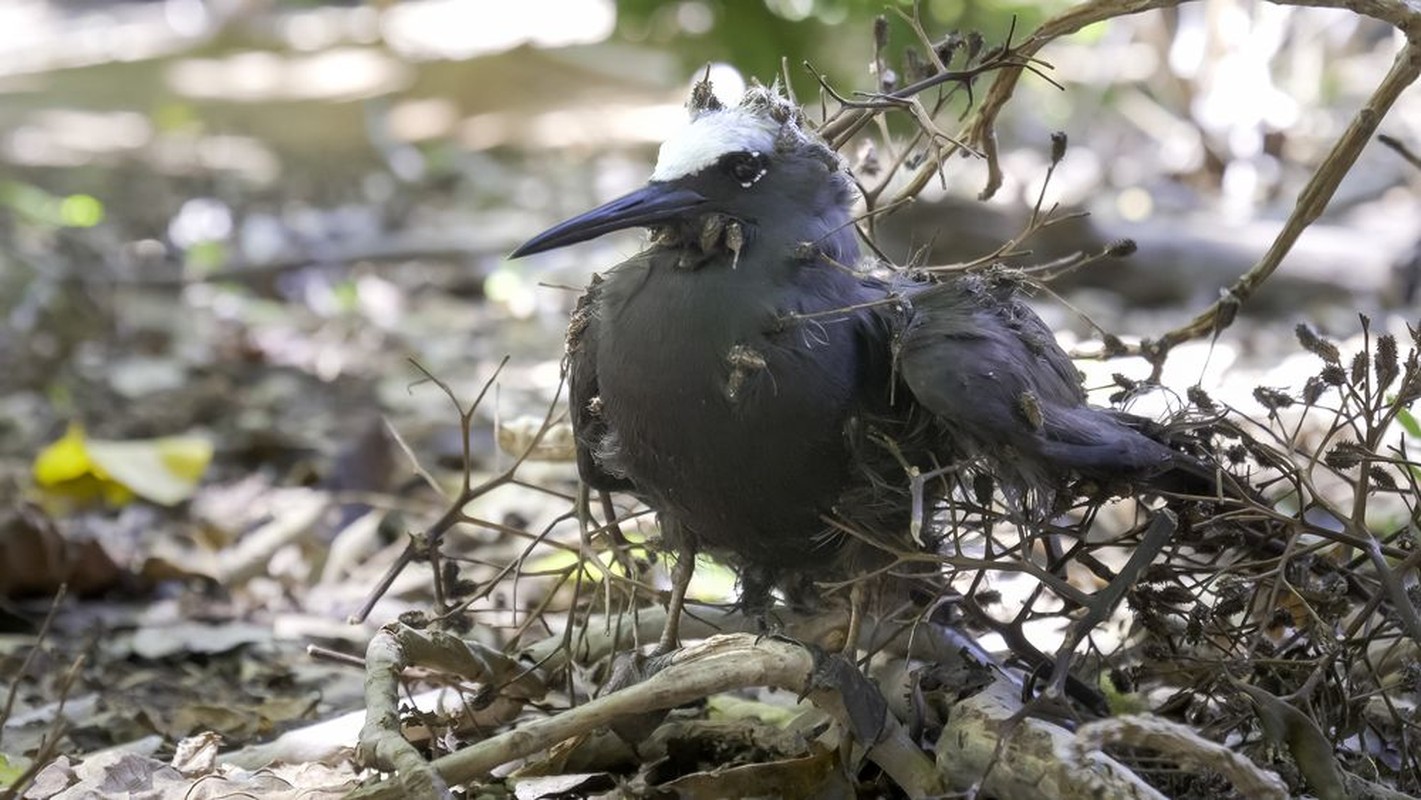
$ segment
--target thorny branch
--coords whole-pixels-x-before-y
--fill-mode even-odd
[[[72,724],[63,712],[76,682],[80,677],[86,658],[81,652],[70,665],[59,682],[58,705],[49,728],[38,750],[31,755],[28,766],[17,774],[9,777],[8,785],[0,795],[0,800],[9,800],[25,796],[31,784],[42,770],[60,753],[64,735]],[[29,676],[35,659],[40,653],[68,590],[64,584],[56,592],[45,617],[35,637],[35,641],[19,665],[7,694],[4,707],[0,711],[0,730],[8,723],[23,682]]]
[[[1396,138],[1385,134],[1377,136],[1379,142],[1392,149],[1410,164],[1418,169],[1421,169],[1421,156],[1419,156],[1403,142]]]
[[[813,685],[807,678],[816,672],[809,651],[796,644],[740,634],[716,636],[673,653],[670,664],[644,681],[549,718],[533,721],[433,762],[423,762],[403,775],[423,776],[414,786],[388,781],[351,796],[365,800],[408,796],[411,791],[428,791],[426,786],[463,782],[482,777],[499,765],[535,754],[558,743],[612,724],[622,717],[680,705],[718,693],[749,686],[774,686],[791,688],[837,716],[844,717],[843,700],[837,693]],[[930,762],[904,735],[894,719],[883,719],[888,728],[876,741],[865,742],[871,756],[913,797],[942,792],[941,780]]]
[[[1152,362],[1156,380],[1171,349],[1180,343],[1208,335],[1214,335],[1230,325],[1237,310],[1277,268],[1301,234],[1323,211],[1339,184],[1403,90],[1415,82],[1421,71],[1421,9],[1408,2],[1328,0],[1274,0],[1277,4],[1343,8],[1387,22],[1402,31],[1407,41],[1385,76],[1329,152],[1299,196],[1295,208],[1264,257],[1228,289],[1220,299],[1184,326],[1122,353],[1143,356]],[[1018,57],[1031,59],[1049,42],[1107,19],[1178,5],[1180,0],[1095,0],[1077,6],[1043,24],[1014,50]],[[1000,70],[961,138],[975,144],[987,154],[989,178],[980,196],[985,200],[995,194],[1002,180],[995,149],[995,120],[1011,96],[1023,70],[1018,66]]]
[[[895,91],[864,95],[864,99],[848,100],[810,67],[826,93],[838,101],[839,107],[820,127],[821,135],[839,149],[877,116],[892,109],[908,110],[919,129],[903,153],[912,152],[924,139],[932,145],[931,152],[893,199],[892,206],[918,195],[948,159],[961,151],[984,158],[989,176],[979,198],[988,200],[1000,188],[1002,177],[996,143],[995,123],[1025,71],[1054,83],[1043,70],[1050,66],[1036,55],[1052,41],[1108,19],[1182,5],[1182,0],[1089,0],[1049,20],[1019,43],[1013,44],[1010,32],[1005,43],[968,68],[951,71],[939,60],[937,73]],[[1387,22],[1402,32],[1407,40],[1386,75],[1323,160],[1301,193],[1289,218],[1262,259],[1224,292],[1220,299],[1183,326],[1135,346],[1112,347],[1110,355],[1139,355],[1151,362],[1156,381],[1171,349],[1184,342],[1218,333],[1230,325],[1238,309],[1280,265],[1303,231],[1322,214],[1343,178],[1403,90],[1421,76],[1421,8],[1400,0],[1274,0],[1276,4],[1346,9]],[[933,121],[942,106],[942,98],[929,110],[917,99],[920,94],[945,84],[970,88],[975,78],[993,73],[993,82],[959,135],[946,134]],[[863,192],[871,207],[894,174],[909,163],[901,154],[877,187]],[[917,35],[927,40],[916,14],[909,18]],[[1395,148],[1406,158],[1405,148]],[[930,41],[928,51],[936,55]]]
[[[415,367],[432,383],[439,387],[453,405],[459,416],[464,460],[461,491],[449,504],[444,514],[420,536],[413,537],[400,557],[387,571],[359,610],[350,617],[353,624],[364,621],[376,604],[403,570],[420,557],[437,558],[438,544],[451,527],[461,522],[491,527],[491,523],[468,516],[462,509],[474,500],[505,485],[517,483],[517,473],[555,421],[557,412],[556,398],[550,403],[542,425],[523,450],[506,469],[476,486],[472,484],[472,459],[470,454],[471,428],[475,413],[510,358],[505,356],[484,384],[472,404],[465,410],[451,387],[416,363]],[[443,613],[448,609],[440,569],[434,569],[437,608]],[[421,469],[421,475],[429,475]]]
[[[1412,37],[1398,54],[1387,74],[1335,144],[1299,195],[1294,210],[1262,259],[1230,287],[1220,299],[1184,326],[1166,333],[1156,340],[1144,342],[1132,353],[1146,357],[1154,366],[1154,376],[1157,377],[1170,350],[1178,344],[1208,335],[1216,335],[1231,324],[1238,309],[1278,267],[1306,228],[1322,214],[1336,189],[1401,93],[1421,75],[1421,9],[1415,13],[1418,35]]]
[[[1275,685],[1275,699],[1304,708],[1312,721],[1347,719],[1381,742],[1400,742],[1396,772],[1417,781],[1421,767],[1401,712],[1388,699],[1421,637],[1407,582],[1419,567],[1413,530],[1421,523],[1421,464],[1384,436],[1421,395],[1421,339],[1413,332],[1410,355],[1400,358],[1395,340],[1376,336],[1348,365],[1331,343],[1300,334],[1301,343],[1324,361],[1299,398],[1283,390],[1259,388],[1274,414],[1247,430],[1197,389],[1178,428],[1262,491],[1233,498],[1193,498],[1176,513],[1124,506],[1125,532],[1110,542],[1087,537],[1104,508],[1085,486],[1082,499],[1051,524],[1022,531],[952,464],[924,479],[944,482],[950,503],[914,511],[920,530],[935,516],[945,521],[935,554],[897,552],[885,575],[932,559],[955,591],[941,602],[1001,636],[1033,675],[1050,675],[1051,694],[1078,675],[1110,673],[1127,684],[1178,688],[1175,715],[1223,720],[1210,735],[1248,743],[1235,761],[1201,743],[1163,735],[1150,746],[1216,760],[1242,784],[1278,788],[1272,776],[1245,757],[1272,758],[1258,746],[1258,718],[1237,713],[1241,683]],[[661,609],[638,604],[655,593],[625,570],[619,575],[594,558],[555,574],[555,587],[525,611],[515,642],[541,624],[548,636],[522,646],[517,658],[459,649],[430,652],[426,634],[382,638],[370,653],[373,725],[367,743],[385,764],[413,757],[400,739],[395,686],[400,669],[421,658],[486,685],[488,695],[530,683],[574,710],[532,721],[441,759],[408,763],[411,779],[436,788],[443,779],[466,780],[616,718],[756,681],[801,686],[784,678],[768,679],[737,649],[736,677],[721,681],[688,657],[677,668],[587,703],[586,665],[644,641],[661,628]],[[871,93],[844,95],[821,80],[822,94],[838,103],[819,131],[839,148],[890,111],[909,114],[917,129],[866,191],[865,225],[913,198],[952,155],[975,148],[988,163],[988,196],[1000,181],[993,124],[1024,70],[1046,77],[1036,53],[1050,40],[1109,18],[1178,4],[1103,0],[1073,7],[1021,41],[986,50],[978,42],[939,53],[915,16],[908,21],[929,54],[933,74]],[[1299,197],[1298,206],[1267,256],[1234,286],[1240,303],[1276,268],[1301,231],[1316,218],[1378,123],[1421,67],[1418,12],[1405,3],[1297,3],[1353,8],[1391,22],[1409,37],[1391,69]],[[529,542],[522,556],[496,570],[492,583],[519,580],[533,547],[569,547],[549,540],[551,525],[536,535],[464,513],[468,501],[501,486],[516,485],[527,452],[509,469],[475,487],[466,468],[462,492],[409,554],[412,561],[455,523],[474,523]],[[947,752],[952,736],[938,738],[939,758],[956,757],[980,772],[943,773],[982,786],[1008,786],[1024,763],[991,756],[1003,742],[985,736],[988,751]],[[1115,340],[1111,352],[1139,352],[1160,365],[1174,344],[1227,327],[1231,305],[1221,302],[1187,326],[1132,351]],[[956,91],[971,95],[975,80],[992,72],[997,77],[958,135],[933,122]],[[897,619],[896,639],[861,644],[865,652],[894,652],[906,672],[909,652],[891,647],[953,629]],[[896,751],[906,762],[880,762],[912,794],[935,786],[911,746]],[[985,260],[946,269],[980,268],[1020,249],[1026,238],[1061,218],[1039,198],[1027,229]],[[743,615],[711,608],[691,615],[684,629],[698,636],[748,625]],[[1096,639],[1092,628],[1124,603],[1136,624],[1130,640],[1112,644]],[[1050,657],[1031,643],[1029,628],[1073,624],[1071,644]],[[1036,585],[1022,606],[1003,614],[994,582],[1028,575]],[[613,531],[629,518],[604,502],[605,523],[596,525],[585,499],[576,505],[587,552],[592,533]],[[896,714],[904,720],[939,701],[957,712],[966,707],[915,682],[893,697],[912,697],[921,705]],[[978,696],[985,705],[1024,689],[986,659],[1003,683]],[[1046,274],[1130,249],[1123,244],[1037,269]],[[878,202],[894,174],[914,169],[909,185],[886,204]],[[572,590],[565,625],[551,620],[559,587]],[[1325,420],[1322,439],[1303,440],[1303,417]],[[1344,773],[1342,760],[1326,752],[1320,774]],[[592,615],[598,595],[584,593],[584,582],[599,582],[604,615]],[[458,610],[440,588],[438,623]],[[612,578],[629,590],[624,607],[613,604]],[[940,654],[911,653],[938,670],[949,662]],[[1378,508],[1397,516],[1392,528],[1375,526]],[[368,796],[391,796],[400,783],[371,787]],[[467,435],[471,412],[455,403]],[[837,615],[825,630],[852,629]],[[1082,574],[1109,590],[1082,588]],[[867,625],[865,640],[891,627]],[[556,421],[550,409],[539,436]],[[1294,747],[1285,730],[1279,746]],[[806,642],[823,640],[794,629]],[[1293,749],[1295,762],[1311,757]]]

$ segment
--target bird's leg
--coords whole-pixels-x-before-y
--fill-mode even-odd
[[[858,642],[864,614],[864,608],[866,604],[866,589],[863,581],[856,581],[851,586],[849,599],[850,613],[842,654],[851,661],[855,661],[858,648]]]
[[[598,490],[600,504],[606,521],[607,529],[613,544],[619,553],[624,551],[630,544],[620,526],[616,510],[609,492]]]
[[[685,596],[694,571],[695,553],[694,548],[683,544],[677,551],[677,561],[672,572],[672,584],[667,613],[667,619],[655,653],[660,656],[679,648],[679,625],[685,602]]]
[[[598,494],[605,521],[605,528],[611,541],[614,560],[623,570],[627,579],[639,579],[642,575],[645,569],[638,569],[637,563],[630,553],[631,544],[627,539],[620,525],[619,518],[610,493],[599,490]]]
[[[917,467],[908,467],[910,482],[910,533],[914,542],[923,543],[922,532],[925,526],[926,507],[931,504],[926,491],[928,483],[961,470],[964,465],[957,462],[922,473]]]
[[[592,537],[595,532],[606,532],[610,537],[614,556],[620,556],[624,548],[628,544],[618,523],[615,511],[609,493],[598,490],[602,511],[606,519],[600,526],[593,514],[591,496],[593,491],[587,483],[579,480],[575,503],[577,517],[580,527],[584,558],[592,557]]]
[[[1076,647],[1096,626],[1107,619],[1150,564],[1163,549],[1178,528],[1178,521],[1173,512],[1163,509],[1154,515],[1135,550],[1113,580],[1093,595],[1084,615],[1070,626],[1066,636],[1056,655],[1053,671],[1045,692],[1052,697],[1061,697],[1069,675],[1071,657]]]

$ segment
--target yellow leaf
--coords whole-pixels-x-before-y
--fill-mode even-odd
[[[87,439],[81,425],[72,424],[64,436],[43,450],[35,459],[33,470],[36,483],[52,496],[80,502],[89,502],[100,497],[112,506],[125,505],[137,497],[163,505],[173,505],[191,497],[212,458],[213,448],[209,440],[196,436],[178,436],[147,440],[113,441]]]
[[[580,554],[576,550],[562,549],[551,550],[528,561],[527,572],[531,574],[542,574],[553,573],[565,570],[572,571],[577,564],[582,563],[584,579],[594,582],[600,580],[605,571],[615,574],[623,574],[622,570],[610,551],[601,551],[594,555],[603,566],[603,570],[597,570],[583,562]]]
[[[19,755],[11,756],[0,752],[0,789],[12,788],[17,780],[25,773],[30,764],[29,760]]]
[[[188,499],[194,491],[212,456],[212,444],[201,437],[167,437],[159,439],[121,442],[117,441],[92,440],[88,441],[88,452],[95,465],[119,484],[138,496],[160,505],[173,505]]]
[[[213,445],[208,439],[197,436],[174,436],[156,440],[162,462],[174,475],[194,483],[200,480],[210,463],[213,456]]]
[[[44,449],[37,455],[33,467],[34,478],[40,486],[50,487],[91,474],[93,466],[86,449],[83,427],[76,423],[71,423],[64,436]]]

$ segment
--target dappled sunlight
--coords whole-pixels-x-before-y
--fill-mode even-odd
[[[488,3],[465,0],[413,0],[392,5],[383,14],[381,28],[384,39],[395,52],[412,59],[464,59],[505,50],[524,44],[540,47],[557,47],[602,42],[612,33],[616,18],[612,0],[524,0],[514,3]]]
[[[264,51],[256,51],[234,54],[221,59],[183,59],[174,62],[167,70],[167,83],[177,94],[194,99],[255,103],[263,102],[350,101],[393,93],[407,87],[413,78],[413,71],[396,59],[370,48],[334,48],[317,54],[284,56]]]
[[[0,713],[0,793],[32,766],[46,791],[82,792],[123,771],[176,795],[209,787],[266,797],[272,779],[305,796],[409,796],[394,779],[435,766],[449,780],[512,796],[658,792],[696,796],[1018,796],[991,777],[1022,774],[1020,743],[1076,741],[1061,719],[1118,721],[1130,710],[1203,737],[1293,792],[1319,794],[1319,764],[1412,790],[1421,784],[1404,721],[1415,705],[1414,585],[1421,362],[1412,357],[1421,269],[1421,89],[1410,84],[1384,115],[1361,114],[1406,42],[1388,23],[1342,10],[1264,2],[1202,2],[1115,16],[1062,38],[1030,33],[1072,3],[1010,0],[0,0],[0,683],[17,687]],[[655,171],[663,143],[688,129],[688,92],[705,77],[721,105],[736,105],[756,81],[782,89],[753,129],[715,128],[676,169]],[[1162,791],[1227,796],[1226,778],[1119,746],[1088,755]],[[793,651],[792,669],[735,678],[750,689],[684,696],[666,719],[635,704],[700,685],[714,661],[732,675]],[[597,237],[532,258],[510,257],[541,231],[647,185],[652,187],[573,231]],[[680,646],[654,651],[686,563],[694,566]],[[1000,755],[986,779],[983,764],[943,769],[961,741]],[[398,765],[352,760],[355,745],[413,756]],[[411,727],[396,677],[409,689],[425,715]],[[1297,758],[1297,737],[1324,738],[1317,758]],[[1134,448],[1168,456],[1115,471]],[[823,491],[846,474],[864,491]],[[1275,742],[1268,714],[1294,727]]]

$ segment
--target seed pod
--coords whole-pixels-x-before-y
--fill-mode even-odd
[[[1057,131],[1050,134],[1051,146],[1051,163],[1053,167],[1060,162],[1066,153],[1068,142],[1068,138],[1066,133],[1062,131]]]
[[[1360,386],[1364,382],[1367,369],[1367,361],[1365,352],[1358,352],[1354,357],[1351,363],[1349,379],[1354,386]]]
[[[1023,391],[1018,398],[1018,409],[1032,429],[1037,431],[1041,430],[1044,424],[1044,419],[1039,400],[1033,392]]]
[[[723,105],[715,95],[709,76],[709,66],[707,66],[705,77],[693,86],[688,105],[693,117],[705,112],[716,111],[723,109]]]
[[[1283,390],[1261,386],[1254,389],[1253,397],[1270,412],[1274,412],[1280,409],[1289,407],[1296,402],[1294,398]]]
[[[1123,238],[1114,241],[1107,245],[1105,252],[1106,256],[1113,258],[1125,258],[1134,254],[1137,250],[1138,246],[1134,239],[1127,238]]]
[[[955,31],[948,34],[933,48],[938,60],[944,65],[950,67],[951,63],[957,52],[962,46],[964,42],[960,35]]]
[[[1162,586],[1158,593],[1158,599],[1163,602],[1173,605],[1182,605],[1191,604],[1197,602],[1197,598],[1186,588],[1177,584]]]
[[[924,60],[916,48],[906,47],[903,52],[903,72],[909,80],[915,82],[933,76],[937,71],[936,65],[928,60]]]
[[[1343,441],[1331,448],[1324,456],[1324,462],[1333,469],[1345,470],[1357,467],[1366,451],[1355,442]]]
[[[1192,404],[1201,410],[1208,412],[1213,412],[1216,407],[1210,396],[1198,385],[1189,387],[1186,393],[1187,397]]]
[[[1319,336],[1311,327],[1304,323],[1299,323],[1295,329],[1296,336],[1303,348],[1316,355],[1328,364],[1340,364],[1340,352],[1335,344]]]
[[[966,63],[970,64],[974,62],[982,51],[985,41],[981,33],[976,31],[971,31],[966,35],[967,53]]]
[[[1305,405],[1310,406],[1315,405],[1318,400],[1326,390],[1326,384],[1319,376],[1310,376],[1306,381],[1305,385],[1302,392],[1302,398]]]
[[[974,496],[977,503],[982,506],[988,506],[991,502],[995,489],[995,482],[992,476],[987,473],[978,473],[974,476],[973,483]]]
[[[1386,334],[1379,337],[1376,343],[1374,355],[1374,379],[1376,384],[1375,389],[1379,391],[1385,389],[1395,380],[1399,373],[1399,362],[1396,338],[1390,334]]]
[[[1374,484],[1380,488],[1390,491],[1397,488],[1395,480],[1391,473],[1378,466],[1372,466],[1368,471],[1369,476]]]

